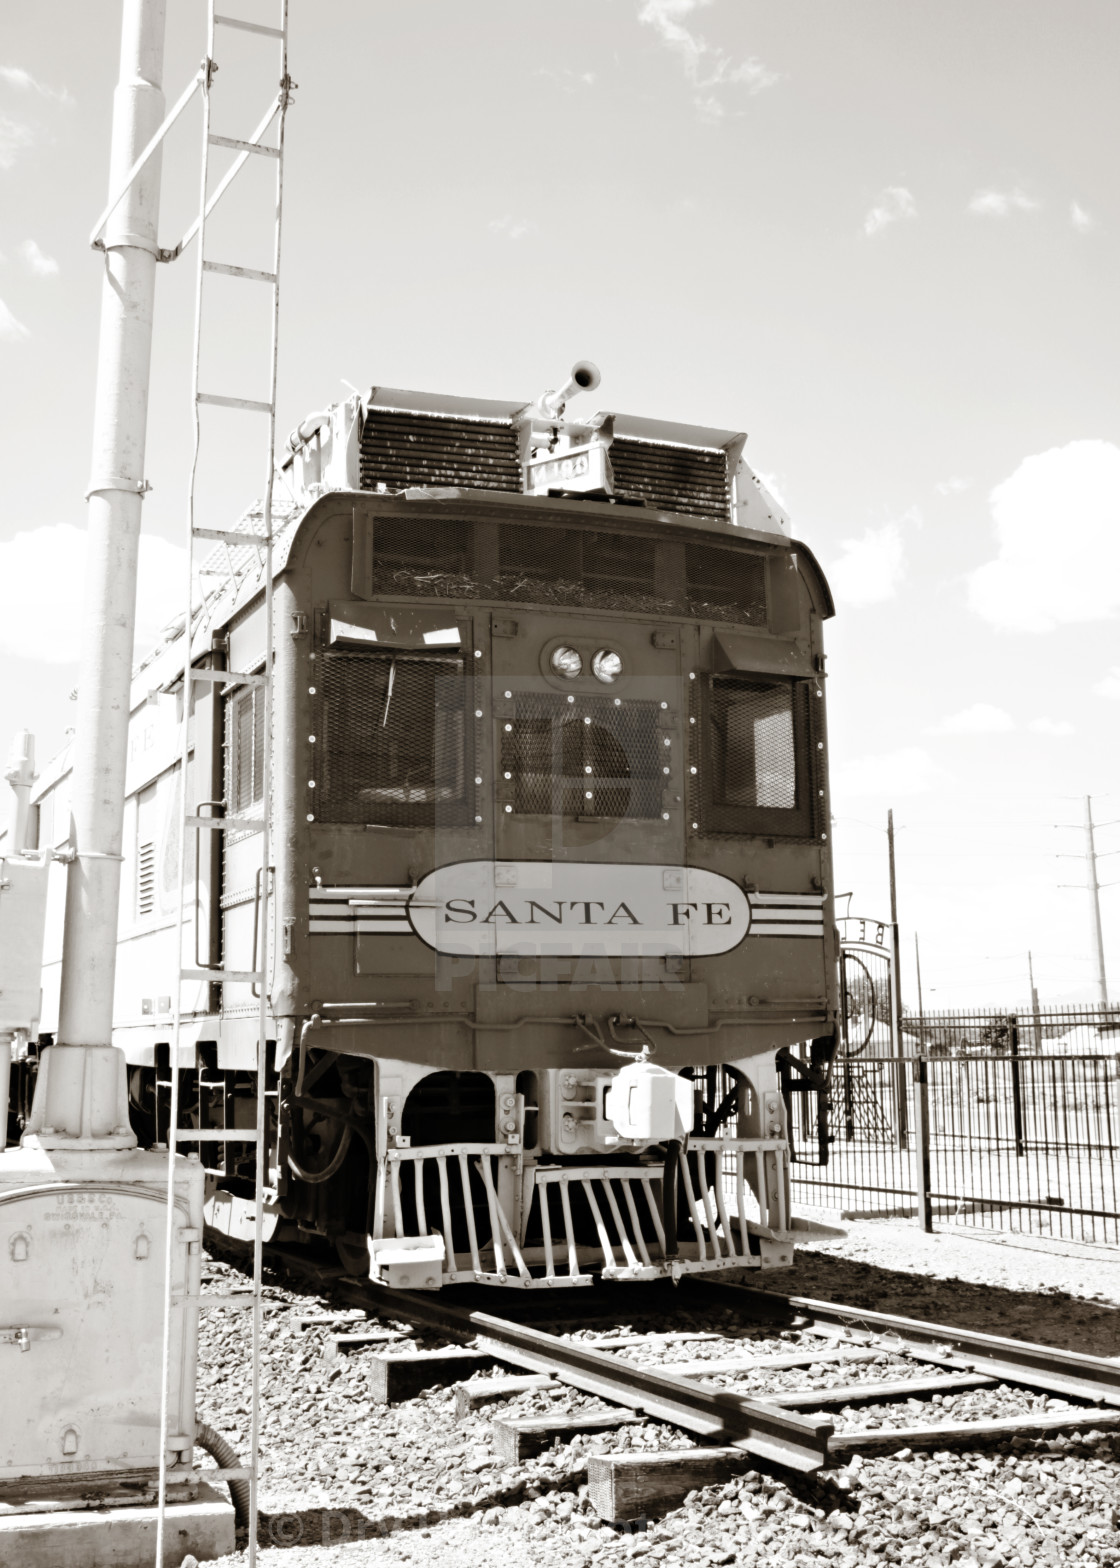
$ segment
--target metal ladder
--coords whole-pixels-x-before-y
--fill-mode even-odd
[[[187,599],[183,637],[182,726],[178,880],[179,981],[174,998],[168,1139],[168,1215],[173,1213],[174,1160],[180,1143],[255,1144],[255,1195],[252,1292],[204,1298],[206,1306],[252,1307],[249,1453],[243,1468],[206,1471],[208,1479],[248,1480],[250,1498],[248,1562],[256,1562],[259,1480],[263,1203],[266,1173],[270,832],[273,629],[273,496],[285,116],[294,86],[288,72],[288,0],[277,0],[278,26],[268,26],[215,12],[214,0],[207,0],[207,52],[194,86],[202,95],[202,144],[199,213],[176,248],[160,257],[172,262],[197,239],[192,378],[194,441],[187,500]],[[214,984],[250,982],[259,998],[255,1126],[246,1129],[178,1129],[183,984],[200,981]],[[184,963],[184,934],[189,924],[187,835],[230,831],[258,835],[260,846],[260,898],[259,939],[250,970],[203,967]],[[194,687],[255,687],[264,704],[261,812],[257,819],[226,815],[192,813],[187,788],[190,745],[189,720]],[[265,480],[260,533],[201,527],[196,520],[197,479],[202,448],[201,409],[207,405],[265,416],[267,427]],[[199,384],[207,279],[214,274],[269,288],[272,300],[267,401],[204,390]],[[263,669],[251,672],[193,668],[192,659],[196,612],[195,545],[202,540],[224,546],[225,584],[215,595],[200,597],[201,613],[227,593],[234,598],[244,577],[234,566],[234,553],[251,544],[258,550],[264,590],[265,646]],[[251,35],[279,52],[278,92],[247,141],[213,132],[210,98],[216,70],[215,37],[224,28]],[[275,202],[271,269],[263,271],[208,257],[206,249],[207,220],[250,157],[270,158],[275,164]],[[171,1219],[165,1257],[160,1463],[156,1563],[162,1563],[167,1498],[172,1286]],[[212,190],[209,186],[213,148],[229,149],[238,154]],[[180,110],[178,104],[163,129]]]

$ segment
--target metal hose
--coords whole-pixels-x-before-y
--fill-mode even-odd
[[[241,1462],[234,1448],[222,1435],[206,1423],[199,1423],[196,1432],[196,1445],[202,1448],[215,1459],[222,1469],[241,1469]],[[229,1479],[227,1483],[237,1523],[244,1527],[248,1527],[250,1516],[250,1485],[247,1479]]]

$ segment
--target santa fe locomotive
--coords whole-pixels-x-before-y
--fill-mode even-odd
[[[178,1072],[181,1127],[229,1132],[229,1141],[200,1142],[213,1225],[243,1235],[252,1206],[254,1151],[236,1135],[255,1121],[258,1004],[250,983],[208,976],[252,971],[268,931],[267,1225],[277,1238],[328,1237],[348,1266],[393,1286],[429,1289],[461,1281],[555,1287],[789,1263],[792,1251],[786,1111],[777,1070],[782,1049],[812,1040],[818,1064],[832,1052],[837,1006],[828,804],[822,624],[833,608],[820,568],[742,457],[743,434],[615,414],[567,418],[566,402],[599,377],[585,362],[565,387],[528,405],[376,389],[306,419],[290,439],[274,518],[274,667],[266,673],[259,512],[241,519],[244,547],[218,547],[189,631],[179,624],[135,673],[114,1037],[127,1056],[132,1123],[143,1145],[166,1142],[172,1073]],[[68,759],[45,768],[36,793],[40,848],[66,843]],[[184,713],[182,636],[197,667],[272,676],[271,735],[261,682],[192,681]],[[43,1040],[49,1044],[57,992],[61,881],[44,979]],[[202,977],[183,986],[178,1061],[170,1060],[178,940]],[[176,916],[179,824],[189,817],[187,909]],[[269,812],[274,863],[263,877],[252,824]],[[192,730],[185,793],[180,775],[181,723]],[[271,799],[263,800],[265,748],[271,748]],[[222,833],[198,830],[204,815],[225,817]]]

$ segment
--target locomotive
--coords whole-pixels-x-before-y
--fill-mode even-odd
[[[816,560],[743,458],[744,434],[606,412],[576,421],[567,406],[599,373],[582,361],[563,388],[524,404],[373,388],[307,418],[289,438],[273,508],[273,662],[268,670],[259,506],[203,566],[199,601],[137,668],[133,684],[114,1039],[127,1058],[131,1124],[145,1147],[166,1142],[174,1073],[181,1128],[229,1134],[201,1144],[211,1225],[245,1236],[254,1201],[254,1149],[236,1135],[256,1122],[259,1000],[249,979],[267,929],[266,1234],[283,1241],[327,1237],[347,1268],[398,1288],[429,1289],[465,1282],[538,1289],[788,1264],[792,1259],[786,1079],[792,1046],[811,1040],[818,1065],[836,1048],[838,941],[833,918],[822,629],[834,606]],[[65,752],[44,770],[35,797],[39,848],[66,843],[68,762]],[[51,1043],[57,1006],[62,890],[50,894],[41,1043]],[[199,979],[182,982],[177,1060],[172,1061],[172,999],[182,955],[193,953]],[[193,666],[238,674],[183,686],[184,636]],[[268,813],[273,863],[263,875],[254,827]],[[179,833],[188,834],[186,904],[178,909]],[[34,1048],[14,1100],[26,1107]],[[182,724],[191,730],[185,783],[180,765]],[[198,830],[204,815],[223,817],[222,833]]]

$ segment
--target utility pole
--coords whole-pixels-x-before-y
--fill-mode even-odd
[[[1085,797],[1085,816],[1087,883],[1090,899],[1090,916],[1092,929],[1093,951],[1098,998],[1101,1008],[1107,1010],[1109,999],[1106,972],[1099,896],[1100,888],[1097,872],[1097,854],[1095,846],[1091,795]]]
[[[1030,985],[1030,995],[1034,1028],[1034,1046],[1036,1053],[1041,1053],[1042,1047],[1042,1027],[1038,992],[1034,981],[1032,952],[1028,949],[1028,966]]]
[[[905,1068],[902,1062],[902,1014],[900,990],[900,944],[898,923],[893,808],[888,810],[887,823],[891,931],[891,1024],[892,1050],[896,1060],[896,1089],[898,1104],[898,1140],[900,1148],[906,1148],[908,1135],[907,1082]]]

